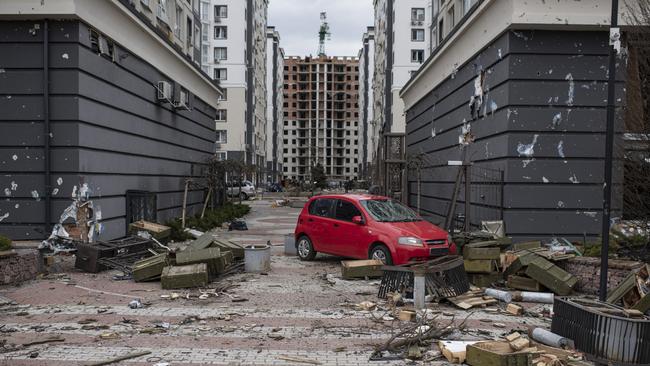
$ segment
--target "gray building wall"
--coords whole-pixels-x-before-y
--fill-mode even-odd
[[[475,184],[472,190],[471,203],[472,224],[478,226],[481,220],[504,218],[507,234],[518,240],[559,235],[571,238],[593,237],[599,235],[603,193],[605,127],[606,119],[608,34],[604,32],[537,31],[507,31],[459,68],[455,74],[436,86],[406,113],[407,155],[424,155],[424,168],[422,172],[422,210],[433,222],[442,223],[450,203],[458,167],[446,165],[449,160],[462,160],[459,136],[465,122],[470,124],[475,140],[466,149],[476,175],[503,172],[503,185]],[[472,119],[468,102],[475,91],[474,82],[481,69],[485,71],[484,99],[479,118]],[[409,205],[417,206],[417,178],[413,171],[408,175]],[[624,76],[622,72],[618,75],[617,98],[624,100]],[[530,157],[520,154],[518,146],[534,143],[533,153]],[[464,212],[465,195],[461,188],[456,213]],[[614,195],[614,210],[620,210],[620,196],[618,188]],[[622,171],[617,168],[614,174],[619,184],[622,180]],[[472,175],[476,182],[491,180],[478,177]]]
[[[93,203],[101,207],[105,230],[101,240],[125,236],[125,193],[128,189],[155,192],[157,197],[157,221],[163,222],[180,215],[185,178],[201,176],[201,164],[213,151],[215,137],[214,122],[215,110],[191,94],[191,111],[173,110],[170,105],[157,102],[155,83],[164,79],[173,85],[173,76],[163,74],[128,50],[115,45],[115,62],[91,50],[90,31],[87,25],[78,21],[49,21],[49,100],[51,175],[49,190],[45,183],[44,112],[44,21],[1,21],[0,28],[0,131],[0,189],[10,188],[9,193],[0,203],[0,215],[9,214],[0,224],[0,233],[15,239],[39,239],[45,237],[45,195],[51,193],[52,222],[56,222],[63,209],[70,204],[70,197],[74,184],[87,183],[92,190]],[[204,191],[192,189],[188,196],[188,207],[190,214],[200,209]]]

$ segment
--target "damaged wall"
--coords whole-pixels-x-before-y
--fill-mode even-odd
[[[71,202],[70,196],[75,185],[87,183],[91,191],[91,198],[101,209],[105,230],[102,240],[125,236],[125,191],[130,190],[157,192],[157,220],[164,221],[180,215],[185,177],[201,175],[201,163],[213,152],[215,139],[214,108],[190,94],[191,111],[173,110],[170,105],[157,102],[154,84],[162,79],[173,83],[173,76],[164,75],[130,51],[115,44],[112,57],[100,55],[93,49],[89,26],[79,21],[51,21],[49,27],[49,115],[50,119],[52,223],[57,222],[60,214]],[[0,27],[0,127],[0,193],[4,195],[0,205],[0,222],[0,232],[16,240],[44,239],[45,203],[44,160],[43,21],[1,21]],[[191,191],[187,198],[190,211],[195,212],[200,208],[204,191]]]
[[[560,235],[572,238],[582,238],[584,232],[590,237],[597,236],[601,229],[602,195],[606,112],[608,36],[606,32],[572,31],[510,31],[505,32],[433,89],[407,111],[407,155],[425,154],[425,165],[422,174],[422,209],[435,222],[443,222],[450,200],[458,167],[447,167],[448,160],[462,160],[459,139],[463,126],[470,126],[475,141],[466,146],[469,159],[479,172],[484,168],[504,171],[503,194],[484,195],[480,189],[474,189],[471,196],[473,224],[478,225],[480,219],[498,219],[503,212],[507,234],[519,240]],[[416,206],[417,183],[415,173],[409,175],[410,205]],[[617,98],[624,99],[623,73],[618,74]],[[462,188],[456,212],[463,212],[464,194]],[[614,209],[620,209],[620,195],[615,192]],[[622,173],[617,168],[614,176],[619,183],[622,178]],[[478,113],[472,114],[472,106]]]

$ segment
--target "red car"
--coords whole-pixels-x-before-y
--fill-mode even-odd
[[[387,197],[366,195],[349,195],[326,195],[313,197],[307,202],[299,216],[295,233],[297,253],[301,260],[312,260],[318,252],[359,259],[379,259],[385,263],[398,265],[418,260],[424,260],[450,254],[456,254],[456,247],[447,232],[419,217],[414,211],[398,202]]]

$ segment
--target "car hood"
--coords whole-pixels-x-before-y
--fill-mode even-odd
[[[424,221],[410,222],[392,222],[386,223],[396,230],[397,230],[400,236],[413,236],[424,240],[443,239],[447,239],[447,232],[427,221],[423,220]]]

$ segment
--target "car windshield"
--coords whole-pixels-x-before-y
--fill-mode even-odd
[[[389,199],[381,200],[374,199],[372,200],[362,200],[361,203],[374,220],[382,222],[403,222],[420,221],[422,220],[414,211],[398,202],[393,200],[387,200]]]

